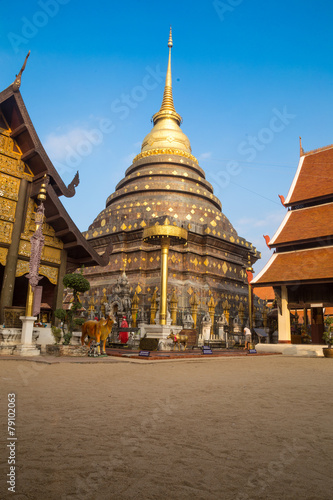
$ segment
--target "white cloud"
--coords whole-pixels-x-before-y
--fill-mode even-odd
[[[79,150],[83,143],[87,142],[91,142],[90,137],[91,131],[83,127],[78,126],[70,129],[66,132],[60,133],[53,132],[46,137],[44,141],[44,147],[49,157],[55,162],[66,162],[67,159],[70,152]]]
[[[198,159],[201,160],[206,160],[211,158],[212,154],[212,152],[207,152],[200,154],[200,155]]]
[[[277,212],[269,213],[264,217],[262,218],[243,218],[238,220],[235,227],[241,226],[245,226],[250,228],[257,227],[276,227],[277,230],[278,225],[282,222],[284,215],[282,211]]]

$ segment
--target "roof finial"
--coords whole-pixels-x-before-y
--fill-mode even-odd
[[[302,140],[300,135],[299,139],[300,143],[300,156],[303,156],[304,154],[304,150],[302,146]]]
[[[154,124],[161,118],[172,118],[176,120],[179,126],[182,120],[181,116],[176,112],[173,101],[172,88],[171,62],[171,50],[173,46],[172,33],[172,28],[170,25],[169,40],[168,39],[169,54],[168,65],[166,77],[163,98],[161,107],[158,113],[153,116],[153,120]]]
[[[170,31],[169,36],[168,47],[171,48],[173,47],[172,32],[172,27],[170,24]]]
[[[21,83],[21,78],[22,74],[25,69],[27,61],[30,55],[30,51],[31,53],[30,49],[26,57],[23,65],[18,75],[16,75],[16,78],[13,84],[13,91],[16,92],[19,90]]]

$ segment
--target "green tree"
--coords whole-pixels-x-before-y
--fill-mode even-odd
[[[82,268],[80,273],[74,273],[66,274],[63,279],[63,283],[65,287],[71,289],[73,294],[73,302],[69,310],[61,309],[57,309],[55,312],[55,317],[61,320],[64,340],[63,344],[68,345],[72,337],[73,331],[76,326],[80,325],[84,322],[83,318],[75,318],[77,311],[81,306],[79,299],[79,293],[84,293],[90,289],[90,282],[82,275]]]

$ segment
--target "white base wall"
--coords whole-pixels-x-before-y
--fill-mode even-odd
[[[281,353],[284,355],[292,356],[315,357],[323,357],[323,348],[327,346],[323,345],[301,344],[267,344],[259,343],[261,344],[256,344],[255,348],[258,353]]]

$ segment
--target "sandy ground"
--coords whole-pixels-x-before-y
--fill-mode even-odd
[[[264,357],[178,361],[136,362],[117,360],[87,364],[64,362],[50,365],[26,361],[0,360],[1,402],[1,441],[0,498],[68,500],[81,499],[236,499],[332,499],[333,427],[333,361],[325,358],[298,358],[273,356]],[[15,393],[17,414],[16,477],[16,493],[9,493],[5,482],[9,467],[7,463],[7,393]]]

